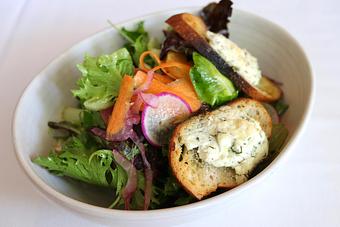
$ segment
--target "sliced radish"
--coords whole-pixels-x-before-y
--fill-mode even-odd
[[[157,95],[158,97],[158,104],[156,108],[149,106],[145,107],[142,113],[142,118],[141,122],[142,126],[142,130],[145,137],[152,145],[156,146],[160,146],[169,142],[169,140],[172,131],[177,124],[189,117],[192,111],[190,107],[184,100],[179,97],[175,95],[170,93],[165,92]]]
[[[145,104],[154,108],[157,108],[158,102],[158,96],[157,96],[153,94],[151,94],[140,92],[139,95]]]

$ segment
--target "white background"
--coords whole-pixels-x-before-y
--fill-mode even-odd
[[[225,212],[224,216],[211,216],[208,223],[193,219],[192,226],[227,226],[340,226],[340,101],[340,2],[336,0],[259,0],[253,1],[237,0],[233,7],[256,13],[284,27],[298,40],[305,49],[313,67],[316,84],[315,104],[311,119],[301,140],[289,157],[271,176],[251,190],[242,194],[237,204],[233,204]],[[54,58],[72,45],[92,34],[107,27],[107,18],[115,23],[152,12],[186,6],[197,6],[207,4],[209,0],[164,1],[156,0],[135,1],[131,0],[100,0],[48,1],[2,0],[0,4],[0,145],[0,226],[97,226],[97,225],[45,200],[36,190],[21,170],[15,158],[11,135],[11,123],[15,106],[23,90],[36,74]]]

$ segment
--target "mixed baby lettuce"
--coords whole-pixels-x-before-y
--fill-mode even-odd
[[[148,34],[144,29],[143,23],[141,21],[133,32],[124,28],[119,31],[127,41],[126,46],[110,54],[94,57],[86,54],[82,63],[77,66],[82,75],[77,82],[77,89],[72,90],[73,95],[79,100],[79,108],[67,107],[63,110],[62,121],[58,122],[47,122],[56,140],[56,145],[47,156],[39,156],[33,159],[33,162],[45,168],[57,176],[68,177],[100,187],[112,188],[113,194],[110,208],[124,209],[124,201],[122,195],[122,191],[128,180],[128,174],[115,160],[112,152],[112,148],[116,149],[135,165],[137,169],[138,180],[137,189],[134,193],[130,205],[130,209],[143,209],[144,185],[143,164],[141,160],[139,149],[130,141],[114,142],[109,142],[94,135],[89,130],[95,127],[106,128],[101,113],[113,105],[117,96],[122,78],[125,74],[133,76],[135,67],[138,67],[139,55],[149,48],[153,49],[157,47],[157,43],[149,39]],[[153,209],[178,205],[192,201],[194,199],[189,195],[178,185],[167,166],[167,154],[163,152],[150,152],[151,149],[147,149],[148,158],[157,177],[153,182],[150,208]],[[143,140],[147,148],[151,146]],[[164,167],[156,170],[156,166]],[[149,64],[153,64],[151,57]]]
[[[77,97],[86,109],[97,111],[107,108],[113,105],[115,98],[118,94],[121,78],[126,74],[133,75],[134,70],[134,66],[130,55],[126,48],[122,48],[109,55],[104,55],[97,57],[86,55],[82,64],[76,65],[82,74],[82,77],[77,81],[78,89],[72,91],[74,96]]]
[[[74,96],[78,98],[85,108],[90,110],[97,111],[105,109],[113,105],[115,98],[118,94],[121,79],[125,75],[129,75],[133,76],[135,66],[138,67],[140,54],[150,49],[155,50],[160,46],[155,39],[150,39],[148,33],[145,31],[143,22],[138,22],[136,30],[128,30],[125,28],[119,29],[120,33],[127,41],[123,48],[116,51],[109,55],[102,55],[97,57],[93,57],[86,54],[83,63],[77,65],[78,68],[82,75],[81,79],[77,81],[78,89],[72,91]],[[153,60],[150,57],[147,61],[151,66],[153,64]]]
[[[124,46],[128,50],[132,57],[133,61],[136,66],[139,66],[139,62],[140,56],[144,51],[151,50],[155,52],[159,52],[160,45],[157,40],[158,39],[152,38],[150,38],[148,32],[145,31],[144,26],[144,22],[142,21],[138,23],[135,30],[129,30],[123,27],[122,29],[118,29],[118,30],[123,38],[124,37],[127,41],[127,42]],[[147,57],[146,61],[149,65],[153,65],[154,63],[152,59]]]
[[[135,30],[119,29],[120,33],[127,41],[123,48],[117,50],[111,54],[96,57],[85,55],[84,61],[77,66],[82,75],[77,83],[77,88],[71,91],[79,101],[79,107],[75,108],[66,107],[63,113],[63,122],[48,122],[49,127],[53,130],[57,142],[55,146],[47,156],[37,156],[33,162],[47,169],[52,173],[61,176],[68,177],[100,187],[106,187],[112,190],[111,208],[124,209],[123,189],[128,181],[128,175],[112,154],[112,149],[118,150],[127,160],[131,161],[137,170],[138,181],[137,189],[133,194],[130,205],[130,209],[143,209],[145,179],[143,173],[143,164],[138,147],[131,141],[110,142],[91,133],[93,127],[106,128],[102,113],[113,105],[118,94],[122,77],[126,75],[134,76],[134,71],[139,65],[139,57],[145,51],[160,47],[149,35],[145,30],[143,22],[139,22]],[[168,165],[168,150],[166,146],[160,149],[153,147],[144,139],[142,133],[137,133],[146,148],[146,154],[154,174],[152,189],[151,202],[149,208],[153,209],[169,207],[186,204],[195,201],[193,197],[185,192],[178,184]],[[211,62],[196,52],[189,51],[187,56],[192,58],[193,64],[190,71],[190,79],[200,100],[212,109],[237,97],[239,93],[230,80],[221,74]],[[273,158],[277,155],[288,134],[287,130],[281,123],[273,126],[272,138],[270,140],[270,150]],[[283,113],[288,107],[282,103],[277,103],[276,107]],[[145,61],[150,67],[156,63],[150,58]],[[141,131],[140,125],[136,125],[134,130]]]

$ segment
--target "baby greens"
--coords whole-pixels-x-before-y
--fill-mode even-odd
[[[133,76],[140,69],[139,65],[140,55],[149,50],[158,55],[160,46],[156,40],[150,37],[144,26],[144,22],[139,22],[134,29],[120,28],[115,27],[126,41],[124,47],[112,53],[99,56],[86,55],[82,63],[77,65],[82,75],[77,82],[77,88],[71,91],[79,101],[79,105],[75,107],[66,107],[62,113],[62,119],[58,122],[49,121],[48,124],[55,139],[56,143],[48,155],[35,157],[32,161],[56,175],[68,177],[90,184],[107,188],[112,192],[111,208],[124,209],[153,209],[164,208],[187,204],[196,201],[195,197],[187,193],[177,181],[169,165],[169,149],[166,145],[161,148],[153,146],[146,141],[141,128],[140,117],[140,106],[147,105],[135,91],[142,85],[137,85],[138,77],[123,77],[127,75]],[[202,108],[198,111],[203,111],[204,107],[210,109],[226,103],[238,96],[238,92],[231,81],[224,75],[207,59],[194,51],[193,47],[172,30],[167,30],[165,34],[165,38],[160,55],[162,60],[169,51],[184,53],[186,58],[185,62],[173,62],[188,69],[191,65],[189,76],[197,96],[190,85],[190,92],[182,92],[188,95],[188,100],[194,97]],[[228,36],[227,24],[231,13],[231,1],[223,0],[219,3],[210,4],[201,11],[201,15],[210,29]],[[126,88],[120,85],[124,78],[133,79],[129,99],[122,99],[128,110],[122,119],[125,125],[113,137],[109,137],[105,130],[110,122],[116,123],[118,112],[113,114],[112,107],[119,93],[118,101]],[[188,82],[188,70],[184,70],[186,74],[179,78],[168,75],[170,82],[157,81],[154,77],[166,79],[167,75],[162,75],[165,70],[152,71],[143,69],[150,83],[144,82],[150,88],[153,82],[155,90],[172,90],[177,82]],[[288,135],[288,131],[283,124],[274,124],[269,144],[270,156],[268,160],[275,158],[282,147]],[[151,67],[159,64],[163,67],[175,67],[168,62],[154,59],[144,54],[141,60]],[[274,106],[280,116],[289,108],[284,102],[279,101]],[[137,109],[132,108],[138,101],[142,101]],[[259,165],[258,171],[264,169],[266,165]],[[225,18],[219,22],[215,18]],[[113,109],[117,107],[118,100]]]
[[[89,140],[85,141],[83,136],[79,135],[70,137],[63,142],[61,146],[61,150],[57,152],[55,150],[50,152],[48,156],[39,156],[34,159],[33,162],[47,169],[54,174],[58,176],[65,176],[94,185],[111,188],[115,191],[113,201],[111,207],[122,208],[124,202],[121,194],[122,190],[128,179],[128,177],[125,171],[114,159],[112,151],[104,149],[95,150],[95,147],[101,147],[97,144],[89,144]],[[138,190],[132,199],[132,209],[140,209],[143,204],[144,177],[142,171],[138,171]],[[130,153],[131,158],[138,153]]]
[[[34,162],[46,168],[55,174],[61,176],[66,176],[92,184],[108,187],[113,187],[120,191],[121,187],[126,183],[127,179],[125,171],[118,165],[113,169],[111,165],[113,161],[112,151],[108,150],[99,150],[90,158],[90,152],[85,147],[79,139],[75,137],[71,137],[62,147],[62,152],[59,154],[52,152],[46,157],[39,157],[33,160]]]
[[[158,40],[151,38],[150,40],[149,34],[145,31],[144,26],[144,22],[140,21],[134,30],[129,30],[124,27],[118,30],[123,37],[128,41],[125,45],[126,49],[127,48],[131,55],[133,59],[134,64],[138,67],[139,65],[139,61],[140,55],[144,52],[148,50],[158,49],[160,45],[157,41]],[[151,58],[147,58],[147,62],[150,66],[151,65],[153,64],[153,60]]]
[[[132,59],[126,48],[122,48],[109,55],[102,55],[98,57],[93,57],[86,54],[83,63],[76,65],[82,74],[82,77],[77,81],[78,89],[72,91],[74,96],[79,98],[86,109],[97,111],[112,106],[115,98],[118,94],[121,78],[126,74],[133,75],[134,69]]]

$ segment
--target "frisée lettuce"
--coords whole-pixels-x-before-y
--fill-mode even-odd
[[[85,55],[83,62],[77,65],[81,75],[72,94],[79,102],[77,106],[65,107],[62,111],[60,120],[48,122],[49,134],[54,137],[55,143],[46,154],[32,157],[32,161],[55,175],[72,179],[99,187],[104,187],[108,196],[106,205],[111,204],[108,208],[140,210],[167,208],[191,203],[201,199],[188,192],[184,185],[180,184],[173,168],[169,163],[173,159],[170,133],[162,146],[156,146],[148,140],[148,132],[157,132],[157,127],[151,129],[145,121],[147,116],[151,119],[160,118],[159,127],[176,125],[181,123],[183,119],[182,112],[178,109],[179,103],[187,108],[191,115],[203,113],[214,109],[244,94],[236,89],[233,83],[215,67],[213,63],[199,53],[174,30],[167,30],[162,45],[162,53],[159,52],[160,45],[145,29],[143,20],[133,28],[119,28],[112,24],[126,41],[122,47],[112,53],[98,56]],[[209,28],[228,36],[228,18],[231,14],[231,1],[222,0],[217,4],[210,4],[200,13]],[[275,103],[276,112],[273,106],[272,118],[276,117],[276,123],[273,127],[269,144],[269,158],[275,158],[280,151],[288,135],[288,131],[280,121],[279,115],[283,114],[288,107],[283,101]],[[159,98],[165,95],[177,96],[176,101],[170,102]],[[158,110],[146,116],[146,111],[152,108]],[[264,162],[258,168],[259,172],[269,164]],[[169,118],[170,113],[178,114],[173,118]],[[221,23],[215,18],[224,18]],[[80,183],[79,190],[83,189]],[[206,161],[199,158],[200,162]],[[188,165],[192,163],[182,162]],[[218,190],[215,194],[222,192]]]
[[[118,94],[121,79],[125,75],[133,75],[134,67],[130,54],[126,48],[122,48],[109,55],[102,55],[97,57],[93,57],[87,54],[85,56],[83,63],[76,65],[82,74],[81,78],[77,81],[78,88],[72,91],[73,95],[79,99],[86,109],[90,110],[97,111],[107,108],[113,105],[115,98]]]

